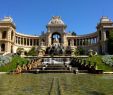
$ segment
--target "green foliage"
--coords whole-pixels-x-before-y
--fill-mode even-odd
[[[29,56],[36,56],[37,54],[35,47],[30,48],[32,49],[26,54]]]
[[[76,36],[76,33],[73,31],[71,34],[74,36]]]
[[[21,54],[24,50],[24,48],[19,48],[21,47],[17,48],[17,51],[16,51],[18,55],[22,55]]]
[[[9,63],[5,65],[0,67],[0,71],[3,72],[8,72],[13,70],[16,69],[17,64],[22,65],[23,64],[27,64],[28,60],[24,58],[22,58],[18,56],[14,56],[13,58],[12,56],[12,61]]]
[[[80,55],[81,55],[85,54],[85,50],[82,48],[77,48],[72,51],[73,52],[75,56]]]
[[[85,50],[82,48],[78,48],[78,51],[80,55],[81,55],[85,54]]]
[[[108,52],[109,54],[113,54],[113,31],[112,29],[109,33],[108,40]]]
[[[105,71],[112,71],[112,67],[103,63],[102,61],[102,57],[104,56],[98,56],[100,55],[96,56],[90,57],[85,60],[90,61],[91,61],[92,66],[94,63],[95,62],[96,62],[97,68]]]
[[[80,55],[79,54],[79,50],[77,48],[73,50],[72,49],[72,54],[76,56]]]

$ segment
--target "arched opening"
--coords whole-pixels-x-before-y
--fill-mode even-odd
[[[5,44],[1,44],[1,51],[5,51]]]
[[[51,38],[52,40],[51,39],[53,45],[54,42],[61,43],[61,35],[60,34],[55,32],[56,33],[53,33]]]
[[[2,39],[5,39],[6,37],[6,31],[3,31],[2,35]]]

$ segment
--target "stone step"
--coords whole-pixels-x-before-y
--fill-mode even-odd
[[[67,70],[43,70],[39,71],[39,73],[73,73],[71,71]]]
[[[50,68],[52,67],[48,67],[44,69],[47,70],[67,70],[67,68],[61,67],[56,67]]]
[[[37,69],[33,69],[28,71],[22,72],[25,73],[33,73],[37,74],[38,73],[73,73],[69,70],[41,70]]]
[[[78,70],[79,73],[88,73],[88,70]]]

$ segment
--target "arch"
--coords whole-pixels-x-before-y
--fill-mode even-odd
[[[5,44],[1,44],[1,51],[5,51]]]
[[[51,37],[51,44],[53,44],[53,42],[57,40],[58,41],[60,42],[58,43],[62,43],[62,41],[61,34],[57,32],[54,32]]]

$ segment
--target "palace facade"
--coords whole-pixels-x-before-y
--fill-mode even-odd
[[[16,31],[16,26],[13,21],[11,17],[4,17],[4,19],[1,19],[0,22],[0,54],[16,53],[17,49],[20,48],[24,48],[25,51],[28,51],[33,47],[39,48],[40,47],[44,50],[48,47],[54,44],[55,45],[62,45],[65,47],[69,46],[72,48],[82,48],[85,50],[86,54],[90,48],[91,49],[100,53],[106,54],[107,52],[107,40],[110,30],[113,29],[113,22],[107,17],[102,17],[96,27],[97,30],[93,33],[82,35],[73,35],[70,33],[66,31],[67,26],[62,20],[59,16],[53,16],[47,25],[46,24],[47,31],[42,34],[43,35],[38,36],[22,34]]]

